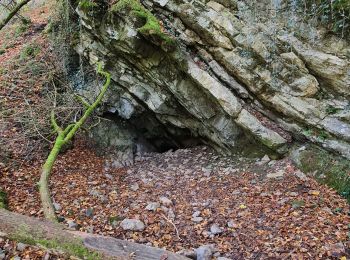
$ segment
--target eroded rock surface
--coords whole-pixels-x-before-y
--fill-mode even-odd
[[[195,137],[223,152],[229,153],[242,146],[240,141],[249,139],[276,153],[285,154],[293,141],[308,140],[350,158],[349,113],[350,63],[348,42],[337,38],[338,44],[330,44],[324,30],[308,25],[297,13],[298,7],[283,1],[275,6],[269,1],[213,1],[197,0],[189,2],[182,0],[153,0],[138,2],[121,0],[110,6],[104,1],[98,1],[97,6],[88,10],[77,9],[82,26],[80,43],[76,50],[92,64],[102,61],[106,69],[111,72],[114,83],[106,101],[106,110],[142,130],[149,141],[160,137],[177,146],[186,146],[186,138]],[[143,12],[143,17],[132,9],[136,7]],[[262,8],[253,8],[255,3]]]

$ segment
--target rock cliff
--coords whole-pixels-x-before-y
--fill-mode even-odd
[[[103,110],[124,121],[158,149],[185,146],[194,139],[207,143],[226,154],[247,146],[261,147],[278,154],[285,154],[294,143],[311,142],[350,159],[350,43],[331,34],[303,16],[302,10],[294,1],[202,0],[187,1],[183,0],[120,0],[115,2],[96,0],[87,5],[80,5],[75,8],[81,22],[80,40],[75,49],[92,64],[102,60],[106,70],[110,71],[114,82]]]

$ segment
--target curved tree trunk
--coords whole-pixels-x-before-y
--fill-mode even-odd
[[[31,1],[32,0],[23,0],[18,4],[14,7],[14,8],[7,16],[1,23],[0,21],[0,31],[13,17],[14,16],[15,16],[20,9]]]
[[[103,71],[101,62],[98,65],[97,72],[103,76],[104,76],[106,80],[99,94],[93,104],[89,105],[86,101],[81,98],[80,99],[83,103],[86,109],[83,115],[76,123],[68,125],[64,130],[60,127],[56,121],[54,112],[52,109],[51,116],[51,122],[52,126],[56,132],[57,136],[53,147],[44,165],[43,164],[40,180],[38,184],[44,214],[46,218],[52,221],[57,221],[54,207],[50,196],[49,183],[51,172],[58,155],[60,152],[62,147],[71,140],[79,129],[85,122],[101,102],[110,84],[111,78],[110,73]]]

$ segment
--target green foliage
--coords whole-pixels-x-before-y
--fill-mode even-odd
[[[340,111],[340,109],[332,106],[330,104],[326,109],[326,113],[330,115],[333,114],[335,114]]]
[[[316,179],[322,183],[326,184],[338,191],[340,195],[344,196],[350,203],[350,161],[347,160],[340,157],[336,157],[332,155],[326,151],[317,148],[306,150],[301,152],[300,161],[301,165],[300,166],[303,171],[308,172],[316,172]]]
[[[33,43],[26,45],[22,50],[20,54],[20,58],[21,60],[25,60],[29,58],[34,58],[40,51],[40,49],[38,45]]]
[[[310,15],[311,16],[316,16],[320,20],[322,24],[326,25],[329,29],[340,34],[347,37],[349,36],[348,34],[350,31],[350,0],[308,0],[307,3]]]
[[[26,20],[22,19],[20,24],[16,27],[15,32],[15,36],[17,37],[19,36],[28,30],[31,24],[31,21],[30,20]]]
[[[125,11],[135,17],[144,22],[143,26],[139,27],[137,31],[153,42],[160,45],[164,51],[172,51],[175,47],[175,40],[165,33],[157,18],[148,10],[137,0],[120,0],[112,6],[111,11],[116,12]]]
[[[4,191],[0,190],[0,208],[8,209],[7,208],[8,204],[7,195]]]
[[[78,6],[79,4],[79,6],[83,11],[87,12],[91,10],[93,8],[97,6],[97,4],[92,0],[80,0]]]

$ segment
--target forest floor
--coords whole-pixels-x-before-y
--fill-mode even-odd
[[[349,204],[333,190],[306,176],[287,159],[273,160],[266,158],[247,158],[239,154],[228,157],[221,156],[205,146],[166,152],[161,154],[153,153],[138,156],[134,165],[123,168],[113,168],[113,161],[97,155],[82,136],[76,139],[72,148],[61,155],[55,165],[50,186],[59,219],[73,229],[130,240],[190,255],[194,254],[194,249],[205,245],[214,255],[234,259],[347,259],[350,255],[350,225]],[[25,13],[33,22],[24,29],[17,21],[0,33],[0,94],[1,100],[0,135],[2,149],[6,143],[8,161],[0,161],[0,188],[8,194],[9,210],[35,217],[43,217],[36,184],[40,176],[40,169],[49,145],[44,146],[24,130],[27,124],[13,120],[13,115],[21,115],[30,108],[34,108],[42,102],[42,92],[51,71],[55,66],[51,65],[52,55],[50,42],[44,32],[49,16],[50,5],[44,4],[34,9],[27,9]],[[29,247],[7,239],[0,234],[0,259],[59,259],[66,258],[59,252],[53,252],[43,248]],[[120,225],[124,219],[140,220],[144,224],[139,231],[125,230]]]

